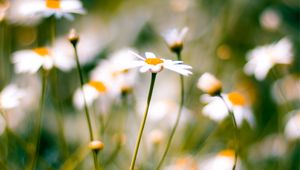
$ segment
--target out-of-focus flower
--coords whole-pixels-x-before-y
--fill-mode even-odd
[[[4,2],[0,2],[0,22],[5,18],[7,11],[10,6],[10,3],[9,2],[5,0]]]
[[[1,114],[0,115],[0,137],[2,135],[5,130],[6,126],[6,124],[5,120]]]
[[[250,159],[253,159],[253,161],[264,161],[265,159],[280,158],[286,153],[287,149],[287,144],[285,140],[283,135],[275,134],[271,134],[273,135],[269,135],[257,143],[256,143],[252,146],[251,147],[249,155]]]
[[[163,70],[163,68],[165,68],[183,75],[186,76],[191,75],[192,73],[190,70],[192,67],[188,65],[183,64],[183,61],[174,61],[156,57],[156,56],[154,53],[148,52],[145,53],[146,58],[143,57],[139,55],[134,52],[130,51],[130,52],[141,60],[137,61],[137,60],[131,62],[131,66],[129,66],[129,68],[140,67],[140,72],[144,72],[143,73],[148,71],[153,73],[157,73]]]
[[[74,60],[68,57],[62,56],[59,51],[59,50],[55,49],[51,49],[46,47],[39,47],[41,48],[37,48],[29,50],[21,50],[14,53],[13,54],[12,62],[15,64],[15,72],[18,73],[28,73],[33,74],[37,72],[41,67],[46,70],[49,70],[54,66],[64,71],[67,71],[71,69],[74,65]]]
[[[197,83],[197,87],[204,92],[208,94],[213,96],[216,95],[220,94],[220,93],[222,89],[222,85],[221,81],[220,81],[213,75],[209,73],[204,73],[199,79]]]
[[[233,168],[235,157],[235,151],[231,150],[222,150],[217,154],[199,163],[199,169],[204,170],[230,170]],[[237,162],[237,166],[236,168],[237,170],[240,169],[239,161]]]
[[[165,137],[165,135],[163,131],[159,129],[155,129],[153,130],[149,133],[148,138],[151,144],[156,145],[158,145],[162,143]]]
[[[258,47],[248,53],[247,56],[248,63],[246,64],[244,68],[244,72],[249,75],[250,75],[254,74],[255,78],[259,80],[263,80],[266,76],[269,71],[274,65],[279,64],[291,64],[293,57],[292,47],[292,43],[286,38],[282,38],[279,42],[268,45]]]
[[[109,58],[100,62],[96,68],[92,71],[91,76],[90,76],[92,80],[96,80],[104,82],[107,84],[107,92],[110,96],[115,97],[117,97],[121,95],[119,94],[130,92],[133,88],[135,81],[136,83],[136,78],[137,72],[134,70],[128,70],[126,66],[130,65],[130,62],[134,60],[135,56],[134,56],[129,53],[128,54],[128,49],[123,49],[119,51],[116,51],[118,52],[112,54]]]
[[[151,104],[151,109],[149,110],[148,117],[148,125],[152,127],[156,127],[169,128],[173,127],[174,123],[176,119],[176,114],[178,111],[178,107],[179,107],[177,103],[173,101],[160,99],[156,99],[158,100],[154,100]],[[184,126],[184,122],[186,122],[187,121],[190,114],[189,110],[185,108],[183,108],[181,122],[179,126]],[[143,106],[145,106],[145,102],[142,102],[137,105],[139,113],[142,115]]]
[[[163,36],[169,47],[173,52],[180,52],[182,50],[183,46],[183,42],[186,35],[188,31],[188,27],[185,27],[181,30],[175,29],[175,28],[170,30],[163,34]]]
[[[225,100],[230,110],[232,110],[238,126],[239,127],[243,124],[243,120],[247,120],[249,124],[253,127],[255,123],[252,111],[250,109],[246,104],[246,101],[244,97],[239,93],[235,92],[230,92],[232,93],[225,94],[221,94]],[[223,119],[229,115],[228,109],[226,105],[223,100],[219,97],[212,97],[207,95],[203,95],[201,99],[203,102],[208,103],[207,105],[203,107],[202,112],[202,113],[210,118],[215,121],[218,122],[222,121]]]
[[[278,80],[273,84],[272,91],[273,96],[277,102],[283,104],[281,103],[292,102],[298,102],[296,101],[300,100],[300,78],[296,75],[288,75]]]
[[[186,156],[186,157],[179,158],[175,161],[176,162],[168,166],[166,166],[164,170],[197,170],[198,168],[197,161],[190,156]]]
[[[281,18],[277,11],[270,9],[265,10],[261,15],[260,18],[260,23],[262,27],[268,30],[277,30],[281,23]]]
[[[98,140],[94,140],[90,142],[88,146],[89,148],[90,149],[97,152],[103,149],[104,148],[104,144],[100,141]]]
[[[76,108],[81,109],[84,107],[86,101],[87,106],[91,106],[95,100],[101,96],[101,94],[102,94],[106,93],[107,89],[106,85],[102,82],[98,81],[91,81],[89,82],[83,86],[83,93],[80,88],[76,90],[73,98],[73,102]],[[84,97],[83,95],[84,93]]]
[[[10,84],[3,89],[0,94],[0,111],[3,110],[11,109],[17,107],[20,103],[21,98],[24,97],[25,93],[24,91],[20,89],[14,84]]]
[[[28,15],[28,11],[29,9],[23,8],[29,4],[27,3],[32,3],[32,0],[10,0],[10,7],[7,12],[6,16],[6,20],[11,23],[15,24],[30,25],[34,25],[38,23],[42,18],[42,16],[38,15]]]
[[[285,131],[284,132],[286,137],[291,140],[300,139],[300,111],[298,111],[300,110],[294,111],[289,114],[292,115],[287,122],[285,127]]]
[[[86,12],[85,11],[80,0],[39,0],[37,1],[27,1],[29,2],[23,4],[21,10],[24,15],[34,16],[35,15],[40,15],[45,17],[49,17],[53,15],[58,19],[64,17],[70,20],[73,20],[74,18],[71,13],[78,14],[83,14]]]

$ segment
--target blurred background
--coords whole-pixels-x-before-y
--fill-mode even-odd
[[[12,82],[27,92],[19,107],[2,112],[0,122],[0,169],[14,170],[27,168],[33,152],[35,119],[41,93],[41,74],[15,74],[11,56],[16,51],[44,46],[53,46],[63,53],[73,56],[73,50],[67,39],[70,28],[75,28],[80,36],[78,51],[84,74],[85,82],[89,81],[91,75],[99,65],[112,58],[121,50],[131,48],[142,54],[146,51],[150,51],[164,58],[176,60],[176,56],[169,49],[162,34],[170,29],[188,27],[189,31],[184,41],[182,56],[184,63],[192,66],[193,75],[185,78],[186,96],[183,114],[165,163],[163,169],[206,169],[200,167],[209,163],[209,160],[223,150],[234,149],[233,128],[230,118],[217,122],[204,115],[202,109],[206,104],[200,99],[203,94],[197,87],[198,78],[205,72],[211,72],[223,82],[223,92],[239,91],[246,98],[247,106],[253,111],[254,127],[244,120],[240,128],[240,149],[238,169],[253,170],[295,170],[300,169],[300,50],[300,0],[262,0],[258,1],[248,0],[154,0],[150,1],[142,0],[81,0],[86,11],[85,15],[74,15],[75,19],[71,21],[63,18],[56,20],[55,44],[51,44],[51,30],[52,18],[30,17],[21,15],[17,9],[28,0],[0,0],[0,91]],[[74,106],[73,97],[80,84],[76,67],[66,72],[56,69],[57,80],[49,78],[42,124],[39,159],[37,169],[93,169],[92,156],[88,150],[89,135],[84,112]],[[134,77],[129,88],[118,95],[104,96],[90,107],[95,136],[104,143],[105,147],[99,154],[100,163],[103,169],[128,169],[146,100],[151,73],[144,74],[133,71]],[[179,100],[180,86],[177,74],[167,71],[163,71],[158,74],[148,118],[137,163],[138,169],[155,169],[164,149],[176,117]],[[248,52],[260,46],[275,43],[285,37],[291,41],[293,61],[287,65],[275,65],[263,80],[257,80],[254,76],[245,74],[243,69],[247,61]],[[287,125],[290,119],[296,115],[294,130],[295,135],[291,138],[287,133]]]

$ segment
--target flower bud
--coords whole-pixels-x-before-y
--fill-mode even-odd
[[[90,149],[97,152],[98,151],[102,150],[104,148],[104,144],[100,141],[98,140],[94,140],[90,142],[88,146],[89,148]]]
[[[76,45],[78,43],[79,39],[79,35],[77,33],[75,29],[71,29],[68,37],[69,41],[74,45]]]
[[[197,85],[197,87],[203,91],[204,92],[209,94],[210,95],[214,96],[220,94],[222,89],[222,83],[213,75],[209,73],[204,73],[199,79]]]

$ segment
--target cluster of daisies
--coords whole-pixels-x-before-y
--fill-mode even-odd
[[[105,108],[120,98],[121,95],[133,91],[137,77],[137,67],[141,73],[149,72],[156,74],[164,70],[169,70],[184,76],[188,76],[192,75],[191,66],[183,63],[183,61],[166,59],[151,52],[145,52],[144,56],[131,49],[123,49],[112,54],[106,59],[101,60],[90,74],[88,80],[83,86],[82,90],[78,88],[74,93],[73,98],[74,106],[78,109],[83,109],[85,104],[90,107],[96,104],[103,107],[100,112],[107,112],[108,108]],[[244,121],[248,122],[251,127],[255,128],[255,119],[249,101],[241,92],[233,91],[226,93],[222,91],[223,83],[210,73],[204,73],[198,80],[197,87],[202,90],[205,94],[201,96],[201,101],[206,104],[202,110],[202,114],[217,122],[221,122],[232,112],[238,127],[241,127]],[[63,71],[69,71],[74,68],[76,63],[74,55],[69,49],[65,51],[60,48],[60,45],[51,46],[43,46],[31,49],[17,51],[12,54],[12,60],[16,74],[35,74],[40,70],[49,71],[55,67]],[[283,38],[277,42],[267,45],[258,47],[247,53],[247,62],[244,68],[244,72],[248,75],[253,75],[257,80],[262,81],[266,78],[270,70],[277,64],[291,64],[293,60],[292,44],[288,38]],[[85,11],[80,1],[76,0],[43,0],[41,1],[26,1],[23,5],[18,7],[20,12],[26,16],[37,17],[48,17],[53,15],[57,18],[64,17],[71,20],[75,17],[70,13],[80,14],[84,14]],[[11,109],[17,108],[22,100],[26,97],[26,92],[20,88],[15,84],[9,84],[0,92],[0,112],[5,113]],[[203,160],[201,164],[201,169],[231,169],[234,163],[234,159],[235,151],[229,150],[225,150]],[[163,35],[170,49],[174,52],[182,51],[183,41],[189,29],[185,27],[181,30],[173,29]],[[300,139],[300,111],[292,111],[285,127],[285,135],[290,139]],[[171,169],[178,168],[183,169],[199,167],[200,166],[189,159],[185,158],[166,168]],[[153,143],[159,143],[164,136],[159,130],[155,129],[150,134]],[[0,128],[0,135],[3,131],[4,127]],[[164,115],[159,114],[157,120]],[[5,122],[1,115],[0,121]],[[80,54],[80,46],[78,49]]]

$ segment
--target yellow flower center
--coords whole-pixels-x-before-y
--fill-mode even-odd
[[[241,105],[241,106],[245,105],[246,102],[245,99],[240,93],[236,92],[232,92],[228,94],[228,98],[233,105]]]
[[[106,91],[106,87],[102,82],[98,81],[90,81],[88,84],[93,87],[99,92],[105,92]]]
[[[217,154],[220,156],[229,157],[234,157],[235,155],[235,151],[228,149],[226,150],[221,151]]]
[[[163,62],[164,61],[159,58],[149,58],[145,59],[145,61],[146,63],[151,65],[155,65],[163,63]]]
[[[46,7],[53,9],[59,9],[60,7],[60,0],[46,0]]]
[[[48,54],[49,56],[49,50],[47,48],[41,47],[42,48],[37,48],[33,49],[34,52],[43,57],[47,56]]]

